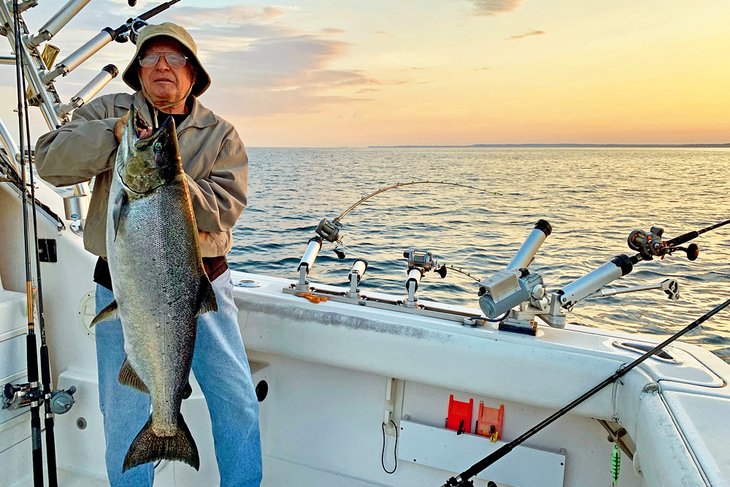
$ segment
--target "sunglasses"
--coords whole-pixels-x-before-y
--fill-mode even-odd
[[[167,64],[171,67],[177,68],[182,67],[186,64],[188,57],[180,53],[174,52],[160,52],[158,53],[150,53],[138,59],[140,66],[148,68],[154,67],[159,61],[160,57],[164,57]]]

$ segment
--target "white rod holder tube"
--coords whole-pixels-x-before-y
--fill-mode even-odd
[[[527,268],[531,263],[542,244],[552,231],[551,225],[545,220],[539,219],[534,228],[506,268],[512,270],[523,268]]]
[[[42,78],[44,83],[48,84],[59,76],[64,76],[76,68],[93,55],[115,39],[116,35],[115,31],[110,28],[106,28],[98,34],[56,65],[54,69],[46,73]]]
[[[98,74],[72,98],[70,103],[59,106],[57,110],[59,117],[63,117],[75,109],[85,104],[90,100],[113,79],[118,75],[118,68],[111,64],[104,67],[99,74]]]
[[[29,47],[36,47],[45,41],[49,40],[54,36],[76,15],[91,1],[89,0],[69,0],[63,7],[40,28],[38,34],[30,37],[27,42]]]
[[[361,259],[357,259],[353,264],[348,277],[350,284],[350,289],[348,293],[348,297],[354,298],[358,297],[358,286],[367,269],[367,262]]]
[[[297,269],[300,274],[297,286],[298,289],[307,289],[307,283],[306,278],[314,264],[315,261],[322,246],[322,242],[321,238],[315,237],[309,240],[308,245]]]
[[[410,307],[415,307],[417,299],[415,295],[420,281],[423,276],[422,270],[418,268],[411,268],[408,273],[408,277],[406,281],[406,287],[408,294],[406,305]]]
[[[7,153],[16,165],[14,169],[19,170],[21,161],[20,160],[19,149],[11,135],[7,127],[0,117],[0,142]]]
[[[559,295],[560,304],[564,308],[568,308],[596,292],[604,286],[617,279],[631,272],[633,268],[633,264],[630,258],[622,254],[582,277],[564,287],[556,293]]]

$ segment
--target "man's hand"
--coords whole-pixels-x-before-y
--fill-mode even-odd
[[[115,124],[114,129],[114,134],[117,142],[121,142],[122,136],[129,117],[129,113],[126,114],[119,118]]]
[[[118,119],[114,127],[114,134],[116,138],[117,142],[121,142],[122,137],[129,118],[129,112]],[[146,127],[136,126],[137,134],[137,138],[142,139],[151,136],[154,131],[152,128]]]

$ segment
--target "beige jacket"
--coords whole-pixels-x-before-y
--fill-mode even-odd
[[[178,136],[183,166],[188,178],[193,207],[198,227],[201,250],[204,257],[224,256],[232,247],[232,234],[231,230],[247,203],[247,185],[248,161],[244,145],[234,127],[203,106],[198,100],[194,99],[191,113],[178,128]],[[75,110],[71,122],[58,129],[40,137],[35,148],[37,170],[42,178],[57,186],[66,186],[89,180],[96,175],[84,236],[85,248],[97,256],[106,256],[105,232],[111,175],[118,145],[113,130],[116,120],[126,113],[133,102],[148,122],[153,119],[142,94],[138,92],[133,95],[122,93],[102,96]]]

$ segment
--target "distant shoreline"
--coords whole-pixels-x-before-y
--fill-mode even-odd
[[[730,143],[716,144],[592,144],[570,143],[554,143],[550,144],[482,144],[460,145],[371,145],[367,148],[730,148]]]

